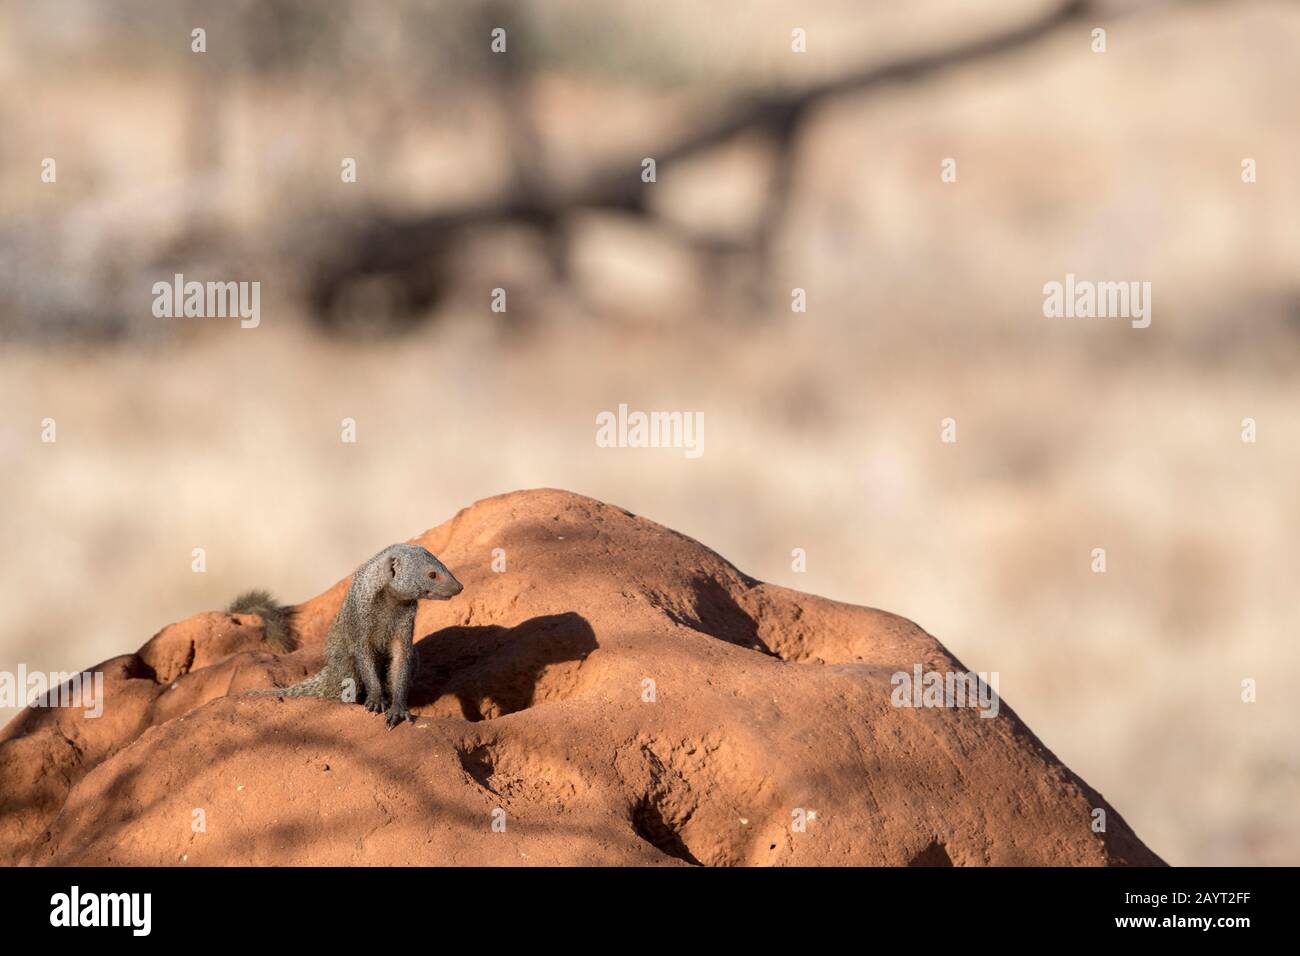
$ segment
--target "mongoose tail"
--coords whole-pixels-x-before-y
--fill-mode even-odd
[[[289,653],[297,648],[298,640],[294,625],[292,608],[279,604],[271,594],[264,590],[257,589],[243,592],[230,603],[225,612],[232,614],[246,613],[259,615],[263,620],[264,639],[270,648],[277,653]]]
[[[270,688],[249,690],[244,692],[245,696],[307,697],[322,697],[329,696],[326,692],[326,672],[324,669],[316,674],[296,684],[286,688]]]

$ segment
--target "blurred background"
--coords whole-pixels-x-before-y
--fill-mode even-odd
[[[553,485],[616,503],[699,539],[757,578],[912,617],[974,670],[999,672],[1001,694],[1055,753],[1112,801],[1153,849],[1175,864],[1300,864],[1300,695],[1286,685],[1300,673],[1300,414],[1300,5],[1285,0],[1128,4],[713,0],[552,0],[516,3],[90,0],[2,0],[0,13],[0,669],[76,670],[137,647],[161,627],[260,585],[293,602],[317,594],[382,546],[420,533],[482,496]],[[594,416],[618,408],[704,412],[705,454],[596,447]],[[1152,282],[1152,321],[1044,319],[1042,285],[1065,277]],[[261,324],[153,316],[153,282],[186,279],[261,282]],[[656,183],[641,183],[642,158],[657,158]],[[945,417],[957,420],[957,443],[939,441]],[[506,54],[490,52],[493,28],[506,29]],[[356,419],[357,443],[340,441],[342,419]],[[1258,682],[1258,702],[1240,702],[1245,678]],[[207,572],[191,572],[192,549],[206,549]],[[1258,442],[1240,440],[1245,417],[1258,422]],[[1107,29],[1107,52],[1092,52],[1094,27]],[[1107,549],[1107,573],[1091,572],[1096,547]],[[493,288],[507,289],[506,312],[491,310]],[[1258,182],[1241,181],[1245,158],[1257,161]],[[191,52],[193,29],[206,31],[206,53]],[[806,290],[807,311],[791,310],[792,289]]]

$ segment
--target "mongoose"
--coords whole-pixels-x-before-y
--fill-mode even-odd
[[[291,687],[256,690],[249,694],[267,696],[318,697],[365,704],[368,711],[385,713],[385,724],[390,729],[403,720],[414,720],[408,709],[408,694],[413,674],[413,630],[418,599],[447,600],[463,591],[463,586],[432,553],[420,546],[395,543],[360,566],[354,574],[346,596],[325,638],[325,667],[315,675]]]

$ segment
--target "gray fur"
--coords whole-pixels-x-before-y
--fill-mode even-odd
[[[263,639],[276,653],[289,653],[297,647],[297,635],[294,625],[293,608],[282,605],[266,590],[251,590],[242,593],[231,602],[225,612],[229,614],[241,614],[248,613],[260,615],[263,622]]]
[[[418,599],[448,600],[464,588],[435,555],[417,545],[398,544],[388,547],[362,565],[354,574],[349,589],[325,639],[325,667],[317,674],[289,688],[251,691],[252,695],[294,697],[312,696],[365,704],[368,711],[385,713],[389,729],[403,720],[414,720],[408,709],[408,695],[413,673],[413,630]]]

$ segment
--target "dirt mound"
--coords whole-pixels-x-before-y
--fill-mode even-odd
[[[67,864],[909,864],[1160,864],[1107,803],[1045,749],[1004,703],[991,719],[971,706],[896,706],[893,674],[966,671],[937,641],[906,619],[753,581],[699,543],[621,509],[569,493],[542,489],[483,500],[415,540],[441,556],[466,587],[450,602],[422,602],[416,624],[418,674],[410,704],[419,721],[387,732],[380,717],[338,702],[239,697],[241,690],[296,680],[318,667],[324,633],[346,590],[345,580],[300,607],[303,647],[282,658],[266,652],[257,616],[204,613],[165,628],[136,653],[105,662],[105,711],[97,719],[71,708],[26,709],[0,733],[0,861]]]

